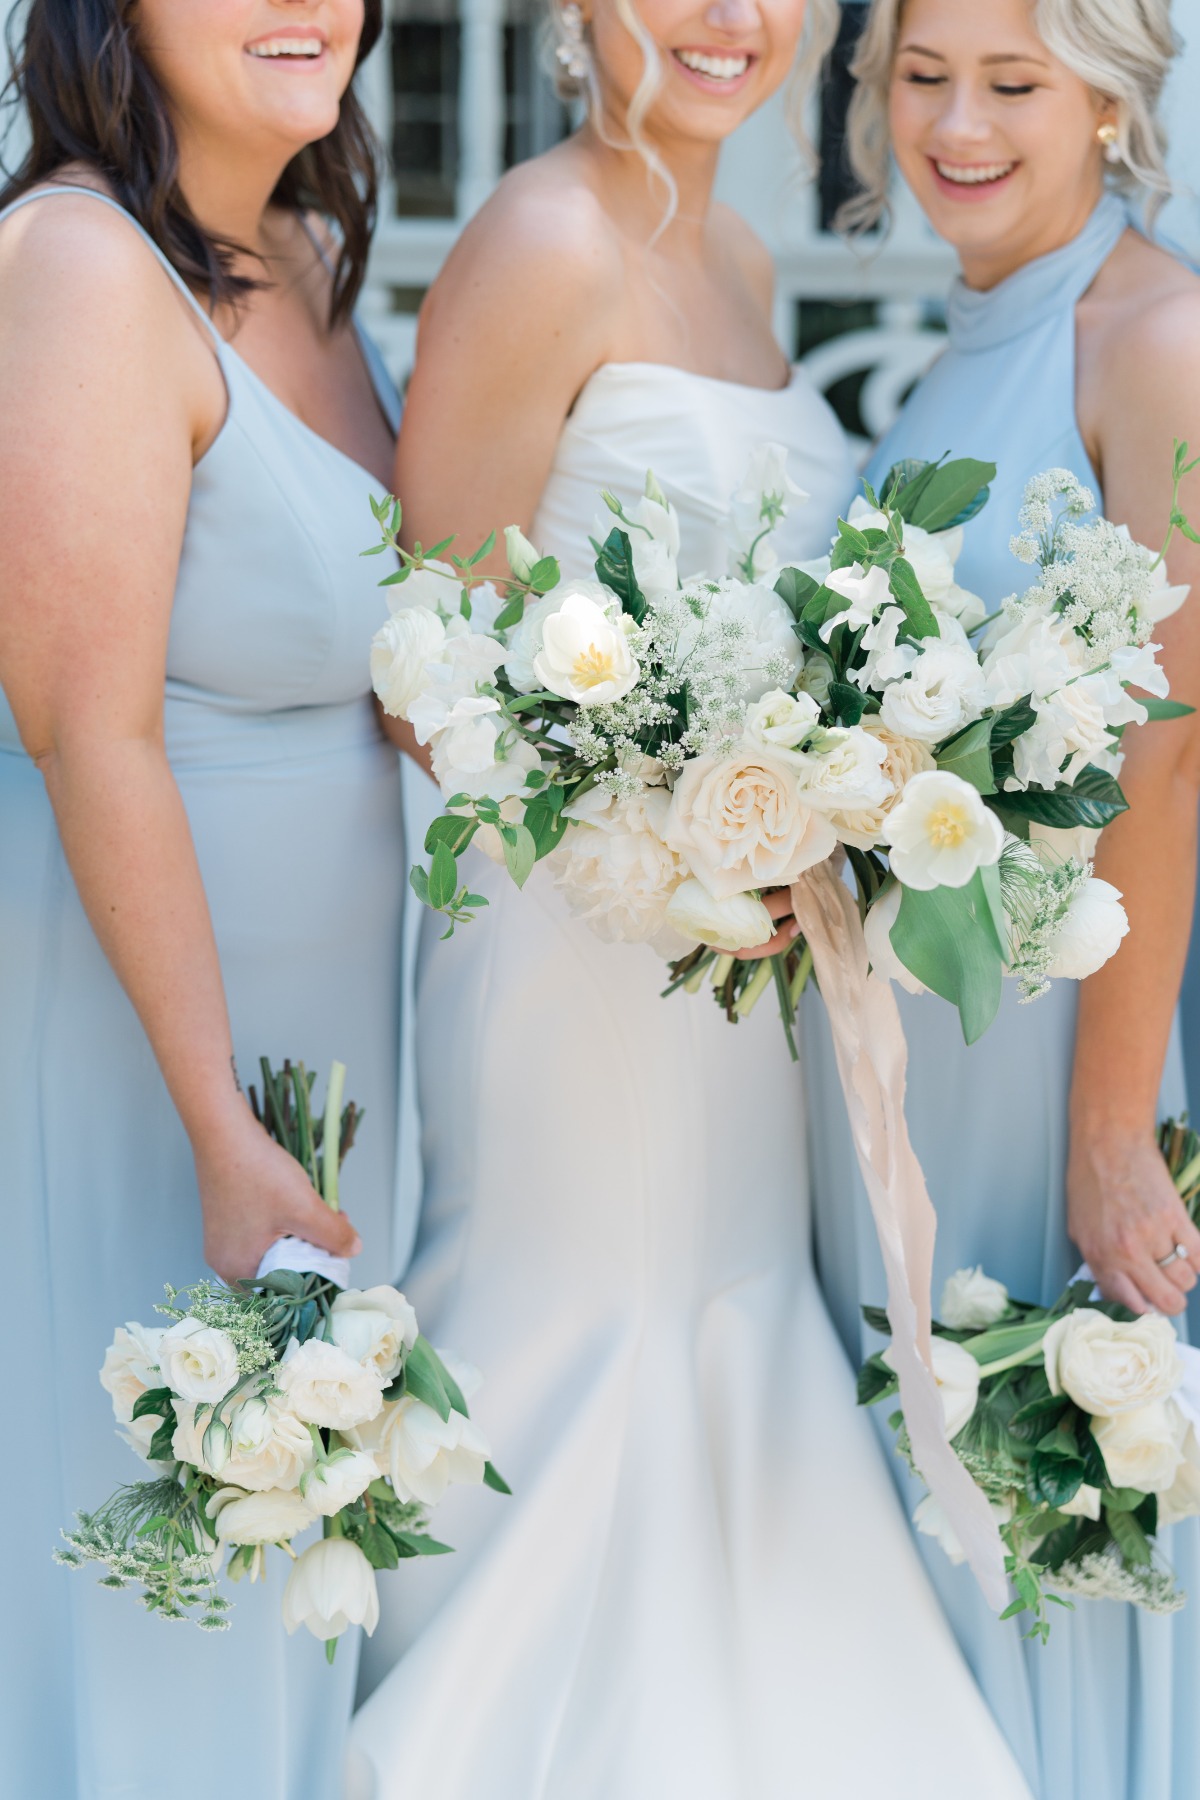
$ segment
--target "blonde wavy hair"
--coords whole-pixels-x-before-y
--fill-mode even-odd
[[[1148,195],[1147,212],[1151,219],[1173,188],[1165,163],[1166,135],[1158,113],[1164,83],[1180,46],[1170,19],[1170,0],[1031,0],[1034,28],[1051,54],[1098,93],[1116,103],[1117,146],[1122,160],[1109,168],[1113,186]],[[888,121],[888,97],[905,0],[874,0],[851,67],[858,84],[849,109],[847,137],[851,165],[864,190],[839,209],[838,228],[853,235],[869,229],[889,215],[890,135]],[[963,0],[978,7],[987,0]]]
[[[654,236],[660,236],[676,213],[677,197],[674,179],[646,134],[645,123],[662,80],[662,62],[657,45],[641,19],[634,0],[613,0],[618,16],[643,53],[643,71],[627,110],[625,125],[629,146],[639,154],[651,179],[663,188],[668,209]],[[805,116],[808,99],[822,66],[836,38],[840,16],[840,0],[807,0],[799,53],[788,84],[785,108],[787,121],[808,173],[815,173],[820,160],[807,130]],[[566,43],[560,0],[548,0],[548,48],[557,92],[563,100],[583,100],[592,123],[603,134],[600,89],[593,62],[583,78],[574,78],[566,72],[554,54],[559,45]]]

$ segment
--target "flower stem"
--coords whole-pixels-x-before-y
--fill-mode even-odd
[[[323,1133],[322,1183],[324,1203],[336,1214],[339,1210],[339,1186],[341,1118],[346,1072],[346,1066],[338,1061],[333,1061],[328,1078]]]

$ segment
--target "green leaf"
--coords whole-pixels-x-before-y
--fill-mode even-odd
[[[880,492],[883,498],[906,521],[939,467],[939,461],[926,461],[922,459],[906,458],[893,463],[884,479]]]
[[[595,566],[596,577],[619,597],[623,609],[633,617],[636,623],[641,624],[646,611],[646,603],[636,579],[629,536],[623,531],[615,527],[599,550]]]
[[[856,1387],[857,1402],[860,1406],[871,1405],[895,1395],[899,1386],[895,1372],[884,1364],[881,1357],[877,1355],[868,1359],[859,1370]]]
[[[472,818],[444,814],[433,820],[427,831],[424,843],[426,853],[432,854],[439,844],[444,844],[454,857],[467,847],[478,829],[478,822]]]
[[[412,867],[409,877],[410,886],[420,902],[425,905],[429,905],[429,890],[428,875],[425,869],[419,864]]]
[[[493,633],[503,632],[518,624],[524,616],[525,604],[525,595],[518,591],[505,604],[495,618],[493,626]]]
[[[459,1412],[465,1417],[469,1416],[467,1403],[460,1387],[436,1351],[426,1341],[427,1351],[434,1364],[443,1389],[447,1396],[453,1409]]]
[[[382,1525],[368,1523],[363,1529],[358,1540],[364,1554],[374,1569],[397,1569],[400,1559],[392,1536]]]
[[[842,726],[851,727],[858,725],[865,708],[866,698],[864,692],[856,685],[835,680],[830,683],[829,691],[830,705]]]
[[[784,568],[775,584],[775,591],[784,602],[797,620],[802,616],[808,603],[818,591],[820,584],[811,576],[796,568]]]
[[[1029,729],[1036,723],[1037,715],[1028,697],[1023,697],[998,713],[991,714],[991,741],[994,748],[1008,743]]]
[[[435,910],[442,910],[451,904],[459,886],[457,862],[454,853],[444,841],[435,841],[428,878],[428,903]]]
[[[485,1465],[484,1474],[484,1484],[495,1491],[507,1495],[511,1495],[512,1490],[492,1463],[488,1461]]]
[[[558,585],[560,578],[560,566],[553,556],[544,556],[535,563],[529,575],[529,586],[540,595],[544,595]]]
[[[558,806],[553,801],[549,792],[539,794],[526,805],[524,822],[534,841],[536,859],[540,860],[558,845],[569,827],[569,821],[563,819],[561,812],[562,790],[558,788]]]
[[[396,1531],[389,1534],[408,1556],[436,1556],[453,1553],[453,1547],[437,1540],[425,1533],[417,1532]]]
[[[1104,1518],[1125,1562],[1134,1566],[1150,1566],[1153,1560],[1150,1544],[1144,1531],[1130,1511],[1113,1509],[1106,1505],[1104,1509]]]
[[[1078,1492],[1084,1480],[1085,1471],[1082,1458],[1035,1451],[1030,1464],[1029,1485],[1032,1494],[1056,1509],[1069,1502]]]
[[[1023,790],[1007,790],[997,797],[996,810],[1054,827],[1069,829],[1078,826],[1101,829],[1129,807],[1115,777],[1089,764],[1080,773],[1073,785],[1056,791],[1033,786]]]
[[[996,929],[991,898],[983,878],[981,869],[964,888],[940,887],[923,892],[903,887],[899,913],[891,932],[892,945],[901,960],[925,985],[958,1007],[965,1040],[969,1044],[977,1040],[993,1021],[1000,1004],[1004,965],[1003,947]]]
[[[1139,698],[1136,694],[1134,698],[1146,709],[1149,721],[1166,721],[1194,714],[1195,708],[1179,701],[1149,696]]]
[[[885,1309],[871,1305],[863,1305],[860,1310],[864,1321],[870,1329],[882,1335],[891,1336],[891,1324]]]
[[[489,556],[495,547],[496,541],[496,533],[493,529],[488,535],[484,542],[467,560],[467,567],[475,567]],[[427,552],[427,557],[432,558],[453,541],[453,538],[445,540],[437,549]]]
[[[970,518],[986,503],[989,485],[996,476],[996,464],[963,458],[944,463],[933,472],[914,501],[898,508],[909,523],[931,532],[945,530]]]
[[[135,1401],[132,1411],[133,1421],[145,1416],[169,1416],[173,1422],[175,1417],[172,1406],[173,1392],[167,1386],[147,1390]]]
[[[951,741],[937,754],[936,761],[939,769],[956,775],[985,795],[995,792],[990,744],[993,719],[984,718],[977,721]]]
[[[1000,1621],[1004,1621],[1020,1614],[1027,1609],[1026,1603],[1023,1598],[1018,1598],[1011,1603],[999,1616]]]
[[[868,540],[862,532],[841,518],[837,525],[838,535],[834,542],[831,553],[831,566],[835,569],[847,567],[856,562],[860,562],[870,554],[870,546]]]
[[[147,1454],[149,1461],[174,1461],[173,1440],[177,1422],[173,1412],[171,1416],[165,1419],[156,1431],[151,1441]]]
[[[442,1381],[440,1360],[425,1337],[418,1337],[417,1342],[409,1352],[405,1365],[406,1391],[436,1411],[443,1420],[448,1420],[452,1409],[450,1398]]]
[[[537,846],[532,833],[524,823],[503,828],[502,841],[505,860],[509,873],[518,888],[523,886],[537,859]]]
[[[940,637],[940,630],[931,607],[924,595],[912,566],[902,557],[897,557],[892,565],[890,579],[892,595],[905,612],[910,632],[917,638]]]

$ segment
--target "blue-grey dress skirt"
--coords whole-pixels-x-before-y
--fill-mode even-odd
[[[975,1675],[1039,1800],[1181,1800],[1200,1792],[1200,1522],[1190,1521],[1165,1535],[1172,1562],[1194,1598],[1183,1612],[1165,1619],[1109,1602],[1081,1601],[1073,1614],[1055,1610],[1049,1646],[1023,1643],[1020,1619],[1001,1624],[985,1605],[967,1568],[951,1566],[933,1541],[920,1539],[926,1562]],[[897,993],[909,1045],[907,1116],[939,1219],[933,1295],[952,1270],[979,1263],[1022,1298],[1049,1301],[1079,1266],[1064,1221],[1067,1115],[1078,989],[1064,980],[1036,1003],[1021,1005],[1012,982],[990,1032],[968,1050],[953,1008],[935,997]],[[957,579],[993,607],[1031,578],[1008,548],[1026,480],[1051,466],[1067,468],[1100,495],[1074,413],[1075,307],[1130,222],[1122,202],[1106,195],[1077,238],[983,294],[956,283],[949,302],[949,346],[915,391],[873,458],[868,474],[878,482],[896,458],[970,455],[997,462],[998,474],[986,510],[967,526]],[[851,1355],[879,1346],[861,1324],[859,1304],[884,1298],[883,1273],[850,1138],[823,1009],[818,1003],[804,1009],[818,1268],[835,1321]],[[1180,1057],[1172,1046],[1162,1103],[1176,1110],[1183,1102]],[[894,1475],[911,1507],[921,1492],[894,1457]]]
[[[4,1203],[7,1474],[0,1481],[7,1626],[0,1708],[0,1792],[33,1800],[338,1800],[357,1649],[347,1637],[332,1669],[307,1631],[288,1639],[279,1620],[280,1581],[233,1590],[232,1630],[214,1636],[143,1613],[132,1594],[102,1590],[91,1568],[75,1574],[51,1562],[59,1527],[142,1470],[118,1436],[97,1373],[115,1326],[130,1318],[153,1324],[165,1280],[181,1285],[204,1275],[199,1205],[190,1149],[138,1020],[91,930],[73,883],[40,774],[22,750],[9,708],[0,694],[0,1186]],[[242,1075],[253,1078],[259,1054],[302,1059],[319,1071],[340,1056],[367,1117],[346,1171],[344,1203],[363,1236],[362,1281],[388,1279],[408,1252],[392,1229],[397,1094],[399,954],[403,869],[398,758],[379,736],[369,699],[368,646],[384,607],[375,562],[358,559],[375,534],[367,497],[379,484],[289,411],[214,332],[213,343],[229,396],[226,423],[195,468],[168,643],[165,727],[168,757],[184,801],[215,930]],[[91,595],[77,595],[80,631],[106,629]],[[396,397],[368,347],[382,406],[396,424]]]

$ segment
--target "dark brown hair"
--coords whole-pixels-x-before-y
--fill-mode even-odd
[[[240,246],[207,233],[193,215],[180,188],[178,148],[165,96],[138,46],[135,0],[29,0],[23,33],[11,22],[9,49],[14,72],[4,94],[6,104],[24,107],[30,138],[28,153],[0,191],[0,209],[71,162],[84,162],[104,178],[114,196],[152,238],[187,282],[214,304],[235,302],[259,284],[232,268]],[[342,99],[338,124],[329,135],[301,151],[286,167],[272,197],[274,203],[298,212],[310,208],[331,221],[339,239],[331,299],[331,326],[348,316],[362,285],[377,205],[376,142],[367,118],[351,88]],[[361,63],[382,34],[382,0],[367,0],[357,62]]]

